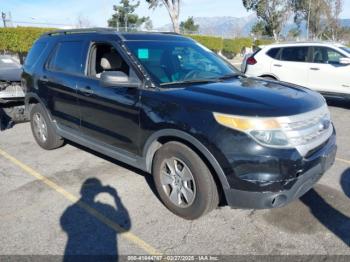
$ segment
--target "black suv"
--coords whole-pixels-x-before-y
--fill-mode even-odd
[[[180,35],[165,33],[122,33],[107,29],[89,29],[87,30],[58,31],[45,34],[34,44],[25,62],[22,80],[26,93],[25,104],[30,113],[32,131],[37,142],[42,148],[50,150],[62,146],[65,139],[70,140],[152,174],[161,200],[172,212],[186,219],[195,219],[212,210],[220,204],[243,208],[269,208],[282,206],[306,193],[334,162],[336,147],[336,137],[325,100],[317,93],[305,88],[279,82],[246,77],[217,55],[193,40]]]

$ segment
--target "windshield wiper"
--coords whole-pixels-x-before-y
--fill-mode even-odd
[[[163,83],[160,84],[161,86],[174,85],[186,84],[199,83],[206,83],[217,82],[217,79],[192,79],[194,80],[189,80],[179,81]]]

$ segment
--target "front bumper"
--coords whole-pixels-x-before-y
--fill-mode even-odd
[[[297,177],[280,181],[274,181],[269,185],[265,186],[265,190],[258,190],[254,191],[246,190],[241,190],[233,188],[224,190],[226,198],[227,204],[233,207],[242,208],[246,208],[261,209],[279,207],[283,206],[300,197],[310,190],[322,176],[332,165],[334,163],[337,147],[335,143],[335,134],[333,134],[329,141],[321,148],[309,159],[302,160],[307,168],[301,173]]]

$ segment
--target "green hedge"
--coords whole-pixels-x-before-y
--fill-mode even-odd
[[[39,36],[48,31],[54,30],[54,28],[21,27],[17,27],[15,28],[0,28],[0,51],[5,51],[22,55],[28,52],[35,40],[39,38]],[[221,37],[198,35],[186,35],[191,38],[192,38],[205,46],[210,49],[217,53],[221,51],[226,56],[229,58],[233,57],[241,51],[243,47],[248,47],[271,44],[274,40],[256,40],[253,44],[253,40],[249,38],[222,39]]]
[[[35,40],[39,38],[39,36],[48,31],[54,30],[51,28],[46,28],[24,27],[18,27],[14,28],[0,28],[0,51],[5,51],[22,54],[28,52]]]
[[[254,41],[254,46],[268,45],[271,44],[275,43],[275,41],[271,39],[258,39]]]
[[[222,51],[225,56],[229,58],[233,58],[236,54],[240,53],[243,48],[246,47],[251,47],[253,46],[253,42],[251,38],[237,38],[233,39],[224,39],[223,42],[223,49]]]
[[[223,48],[223,39],[219,37],[210,36],[198,35],[186,35],[189,37],[197,41],[208,48],[215,52],[218,52],[222,50]]]
[[[230,59],[234,57],[236,54],[240,53],[243,47],[252,47],[253,45],[253,40],[250,38],[243,38],[225,39],[218,37],[211,36],[193,35],[186,35],[189,37],[195,40],[217,53],[221,51],[226,57]]]

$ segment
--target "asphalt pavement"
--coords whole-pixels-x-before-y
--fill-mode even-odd
[[[219,208],[198,220],[188,221],[175,216],[162,205],[158,198],[150,175],[71,143],[57,150],[45,151],[35,143],[28,123],[17,124],[13,127],[0,132],[0,255],[49,255],[66,256],[72,254],[84,254],[99,255],[103,254],[136,255],[282,255],[350,255],[350,107],[332,101],[330,109],[337,132],[338,152],[335,164],[323,177],[313,189],[300,199],[282,208],[267,210],[244,210],[227,207]]]

